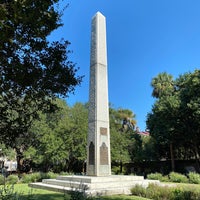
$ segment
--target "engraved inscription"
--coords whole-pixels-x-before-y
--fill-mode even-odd
[[[100,127],[100,134],[103,135],[107,135],[107,128]]]
[[[100,165],[108,165],[108,148],[105,143],[106,142],[103,142],[100,148]]]
[[[94,165],[95,157],[95,151],[93,142],[90,142],[89,149],[89,165]]]

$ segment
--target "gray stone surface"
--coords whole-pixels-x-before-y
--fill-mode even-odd
[[[61,192],[72,191],[76,191],[85,192],[88,196],[103,195],[124,194],[131,194],[131,193],[130,189],[136,185],[140,185],[144,187],[148,187],[149,183],[160,184],[160,182],[155,180],[146,180],[141,176],[123,176],[117,175],[115,176],[102,177],[82,176],[60,176],[55,179],[44,179],[42,183],[32,183],[28,185],[32,187],[37,188],[51,190]]]
[[[110,138],[109,119],[109,115],[108,86],[107,63],[106,31],[106,21],[104,16],[98,11],[92,20],[91,33],[91,46],[90,69],[89,110],[88,134],[87,155],[87,175],[92,176],[107,176],[111,175],[111,170],[110,147]]]

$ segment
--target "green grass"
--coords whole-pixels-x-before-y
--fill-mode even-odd
[[[15,184],[14,187],[14,191],[19,192],[17,193],[23,194],[24,197],[28,196],[28,194],[30,194],[34,196],[34,199],[43,200],[64,200],[64,194],[62,193],[55,192],[41,189],[37,189],[28,187],[28,184]],[[124,195],[114,195],[112,196],[102,197],[101,200],[147,200],[149,199],[134,196]]]
[[[29,194],[33,195],[34,199],[39,200],[64,200],[64,194],[47,190],[39,189],[32,188],[28,187],[28,184],[15,184],[14,187],[14,191],[16,191],[19,195],[19,193],[23,195],[24,198],[22,199],[29,199],[27,198]],[[150,199],[135,196],[123,195],[115,195],[111,196],[108,196],[99,198],[102,200],[148,200]],[[186,188],[190,190],[200,190],[200,184],[190,184],[176,183],[175,185],[182,188]],[[166,183],[166,184],[170,184],[170,183]],[[173,183],[171,183],[171,184],[175,184]]]
[[[64,194],[56,192],[45,190],[32,188],[28,187],[28,184],[15,184],[14,187],[14,191],[16,191],[16,192],[21,194],[25,197],[31,194],[32,195],[34,196],[34,199],[43,200],[63,200],[64,198]]]

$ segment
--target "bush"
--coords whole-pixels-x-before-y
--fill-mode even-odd
[[[170,181],[168,176],[163,176],[160,181],[163,182],[169,182]]]
[[[200,174],[194,172],[190,172],[188,175],[189,181],[191,183],[196,184],[200,184]]]
[[[195,200],[200,199],[200,191],[191,189],[191,188],[170,187],[166,186],[161,186],[154,184],[149,184],[149,185],[146,189],[141,186],[137,185],[133,188],[131,190],[132,195],[134,195],[144,197],[149,199],[160,200]]]
[[[4,176],[0,175],[0,185],[4,185]]]
[[[172,171],[169,175],[169,178],[171,182],[182,183],[188,183],[188,178],[186,176],[179,173],[173,172]]]
[[[136,184],[135,187],[131,188],[131,191],[132,195],[143,197],[146,197],[146,189],[140,185]]]
[[[186,191],[180,188],[177,188],[173,190],[172,193],[172,199],[175,200],[191,200],[192,198],[192,192],[190,191]]]
[[[152,173],[147,175],[147,179],[154,180],[160,180],[161,181],[163,177],[161,173]]]
[[[41,176],[40,173],[35,173],[31,174],[24,174],[21,179],[20,182],[23,183],[28,183],[26,184],[33,182],[39,182],[41,180]]]
[[[58,175],[58,174],[51,172],[46,173],[42,173],[36,172],[37,173],[28,174],[24,174],[21,179],[20,182],[23,183],[39,182],[43,181],[41,180],[44,179],[48,179],[52,178],[52,179],[57,177]]]
[[[151,199],[158,200],[166,200],[171,199],[172,188],[170,188],[166,186],[165,187],[163,186],[159,186],[155,184],[149,184],[149,185],[146,192],[146,197]]]
[[[14,184],[18,183],[19,179],[17,175],[9,175],[6,179],[6,183],[10,184]]]

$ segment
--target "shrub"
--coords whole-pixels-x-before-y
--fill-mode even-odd
[[[147,187],[146,197],[151,199],[158,200],[163,199],[161,200],[166,200],[171,199],[171,194],[172,188],[170,188],[166,186],[165,187],[163,186],[159,186],[155,184],[149,184],[148,189]]]
[[[4,185],[4,176],[0,175],[0,185]]]
[[[14,184],[18,183],[19,179],[17,175],[9,175],[6,179],[6,183],[10,184]]]
[[[184,175],[179,173],[173,172],[172,172],[169,174],[169,178],[171,182],[182,183],[188,183],[188,178]]]
[[[200,174],[194,172],[190,172],[188,175],[189,179],[189,182],[195,184],[200,184]]]
[[[28,174],[24,174],[21,179],[21,183],[26,183],[37,182],[41,182],[43,178],[44,179],[56,178],[58,176],[57,174],[52,172],[45,173],[35,172],[37,173]]]
[[[149,185],[146,189],[141,186],[137,185],[133,188],[131,190],[132,195],[134,195],[144,197],[149,199],[160,200],[195,200],[200,199],[200,191],[191,189],[191,188],[186,187],[188,188],[182,187],[184,188],[176,187],[161,186],[154,184],[149,184]]]
[[[155,172],[157,173],[152,173],[147,175],[147,179],[154,180],[162,180],[162,176],[163,177],[161,173],[159,173]]]
[[[136,184],[132,189],[131,187],[131,191],[132,195],[140,196],[141,197],[145,197],[146,195],[146,189],[140,185]]]
[[[48,172],[47,174],[47,178],[51,179],[55,179],[58,175],[58,174],[52,172]]]
[[[40,173],[34,173],[30,174],[24,174],[21,179],[20,182],[23,183],[28,183],[26,184],[33,182],[37,182],[41,180],[41,178]]]
[[[163,182],[169,182],[170,181],[168,176],[163,176],[160,181]]]
[[[172,199],[175,200],[189,200],[193,199],[192,196],[193,192],[191,191],[184,190],[180,188],[177,188],[173,190],[172,193]]]

